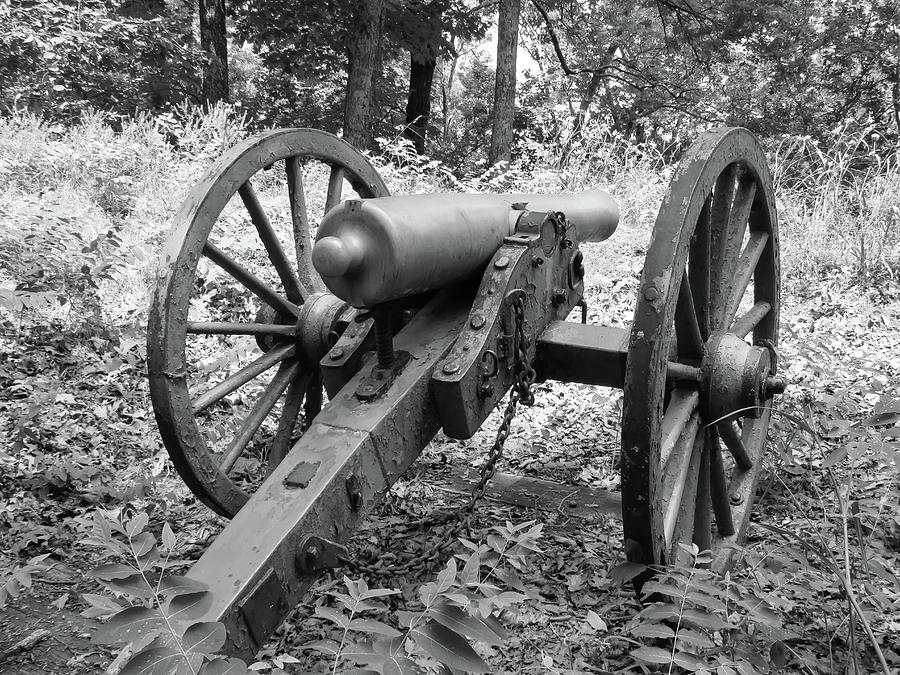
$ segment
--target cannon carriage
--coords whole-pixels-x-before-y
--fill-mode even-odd
[[[331,134],[303,128],[265,132],[235,145],[210,168],[182,205],[162,256],[148,330],[149,375],[155,415],[167,450],[188,487],[211,509],[232,519],[190,572],[212,590],[205,619],[225,622],[233,654],[253,653],[302,597],[317,572],[345,563],[354,530],[441,429],[449,438],[470,438],[510,390],[512,406],[528,397],[535,378],[623,388],[620,490],[624,548],[629,560],[657,566],[677,558],[684,542],[714,551],[714,567],[725,569],[748,524],[764,453],[772,398],[786,386],[777,373],[779,266],[777,223],[771,181],[763,153],[752,135],[740,128],[707,132],[689,149],[673,176],[654,227],[629,330],[566,320],[584,294],[583,242],[608,240],[616,228],[619,213],[614,199],[601,190],[575,195],[392,195],[365,156]],[[254,188],[276,174],[287,184],[283,215],[291,240],[280,235]],[[209,293],[208,269],[231,280],[218,295],[214,317],[195,298]],[[246,413],[235,419],[229,402],[242,391],[252,391]],[[324,196],[307,191],[313,169],[323,175]],[[249,256],[242,246],[247,237],[260,242],[263,255]],[[324,214],[312,237],[311,207],[316,203]],[[227,367],[238,343],[244,362],[235,370]],[[234,233],[247,220],[229,214],[243,208],[253,226]],[[208,351],[220,350],[221,361],[209,363]]]

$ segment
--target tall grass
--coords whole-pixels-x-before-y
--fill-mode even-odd
[[[221,106],[207,112],[186,109],[164,116],[125,119],[90,113],[77,125],[62,129],[23,112],[0,118],[0,320],[23,309],[23,300],[38,301],[43,288],[51,299],[71,291],[71,279],[84,265],[84,248],[100,240],[117,260],[114,279],[100,279],[101,318],[113,324],[141,319],[152,285],[157,253],[176,209],[191,186],[212,161],[246,133],[246,120],[230,108]],[[804,272],[823,265],[846,266],[866,277],[877,267],[896,274],[900,255],[900,151],[881,152],[873,143],[870,130],[857,133],[839,131],[827,149],[807,138],[792,137],[782,140],[770,153],[781,223],[785,273]],[[597,129],[587,129],[578,145],[568,149],[563,163],[558,146],[527,145],[520,161],[482,173],[459,177],[441,163],[417,156],[399,141],[384,141],[382,152],[371,158],[394,194],[441,191],[511,191],[552,193],[603,187],[620,201],[623,230],[650,231],[671,174],[672,164],[654,147],[637,145]],[[72,309],[47,300],[38,310],[63,317]],[[35,277],[35,266],[47,267]]]
[[[845,128],[836,131],[829,146],[825,147],[807,137],[790,137],[781,141],[774,153],[773,162],[774,180],[784,240],[791,255],[792,268],[804,272],[821,265],[850,266],[864,279],[879,268],[892,276],[897,273],[900,260],[900,147],[879,147],[877,134],[870,128],[853,132]]]

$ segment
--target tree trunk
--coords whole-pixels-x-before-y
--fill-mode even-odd
[[[520,7],[520,0],[500,0],[499,7],[496,77],[495,81],[494,112],[489,161],[491,165],[501,161],[510,161],[513,136],[513,122],[515,109],[516,61]]]
[[[431,92],[436,62],[435,56],[427,57],[425,61],[419,61],[411,53],[410,64],[409,91],[406,109],[406,125],[404,129],[404,136],[413,142],[414,148],[418,154],[423,154],[424,150],[431,105]]]
[[[384,0],[356,0],[353,26],[351,30],[349,49],[349,62],[344,114],[344,139],[358,148],[368,148],[371,140],[369,124],[373,94],[373,79],[382,29],[384,10]]]
[[[454,80],[459,58],[457,54],[458,52],[454,54],[450,63],[450,70],[445,82],[442,76],[442,107],[443,129],[442,138],[445,143],[449,138],[451,125],[450,112],[450,104]]]
[[[219,101],[227,101],[229,97],[226,26],[225,15],[225,0],[199,0],[200,45],[202,50],[206,55],[202,73],[202,96],[205,103],[211,105]]]

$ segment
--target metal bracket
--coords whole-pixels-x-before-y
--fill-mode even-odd
[[[386,392],[401,370],[409,361],[411,357],[410,352],[396,351],[390,367],[375,366],[367,377],[361,381],[354,394],[359,400],[367,402],[378,398]]]
[[[345,547],[327,539],[314,535],[307,535],[301,542],[295,561],[297,572],[302,576],[314,575],[321,570],[340,567],[344,564],[341,560],[347,558],[348,553]]]

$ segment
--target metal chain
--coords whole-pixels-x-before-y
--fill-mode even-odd
[[[461,533],[470,531],[471,521],[475,508],[484,495],[488,484],[496,472],[497,465],[503,455],[504,447],[519,404],[534,405],[534,396],[531,388],[537,375],[527,356],[527,336],[525,332],[525,308],[524,295],[513,298],[511,306],[514,313],[515,331],[513,338],[515,353],[514,367],[516,374],[503,415],[502,420],[485,462],[480,469],[479,479],[466,503],[453,510],[430,514],[413,523],[413,527],[424,528],[430,526],[453,523],[438,541],[434,542],[419,554],[407,555],[391,552],[383,555],[371,562],[340,558],[341,562],[357,573],[374,574],[385,570],[395,575],[406,574],[416,569],[425,569],[445,550],[453,544]]]

